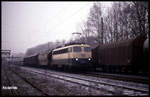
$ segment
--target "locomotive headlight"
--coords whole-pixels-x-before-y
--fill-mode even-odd
[[[90,61],[91,59],[92,58],[87,59]]]
[[[78,61],[78,58],[76,58],[76,61]]]

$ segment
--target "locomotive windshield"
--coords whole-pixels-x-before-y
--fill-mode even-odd
[[[73,46],[73,51],[76,52],[81,52],[81,47],[76,47],[78,46],[74,47]]]
[[[90,52],[91,51],[90,47],[84,47],[84,51],[86,52]]]

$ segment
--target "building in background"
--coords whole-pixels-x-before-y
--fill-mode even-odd
[[[2,63],[6,63],[5,64],[10,60],[11,53],[11,50],[1,50],[1,53]]]
[[[2,57],[1,55],[2,59],[5,58],[9,58],[11,54],[11,50],[1,50],[1,53]]]

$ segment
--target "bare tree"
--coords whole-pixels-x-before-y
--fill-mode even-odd
[[[86,23],[84,23],[84,26],[82,28],[82,33],[84,37],[85,35],[85,40],[88,40],[88,37],[93,36],[98,37],[96,38],[95,38],[97,42],[97,43],[102,44],[103,44],[103,36],[101,22],[102,24],[101,19],[102,13],[101,8],[101,4],[99,3],[94,3],[91,9],[90,8],[90,12]]]
[[[140,34],[143,34],[148,33],[149,29],[148,24],[148,9],[147,5],[148,6],[146,3],[148,2],[141,2],[138,1],[134,2],[115,2],[113,3],[111,8],[108,13],[108,15],[105,19],[106,23],[106,28],[108,29],[105,29],[107,33],[107,34],[111,41],[118,41],[131,38],[136,36]],[[147,6],[144,6],[145,5]]]
[[[134,6],[136,8],[137,19],[138,19],[139,33],[145,33],[145,21],[146,21],[145,16],[146,16],[146,8],[142,5],[143,3],[145,3],[146,6],[146,2],[133,2],[134,3]],[[141,4],[142,3],[142,4]]]

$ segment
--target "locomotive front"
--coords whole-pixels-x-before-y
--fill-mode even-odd
[[[75,45],[71,45],[59,48],[52,51],[52,55],[51,66],[53,67],[68,68],[73,68],[71,69],[78,68],[84,68],[84,67],[86,68],[92,65],[91,62],[92,64],[91,60],[92,62],[91,55],[91,49],[89,45],[85,44],[73,44]]]
[[[82,45],[75,45],[71,47],[73,48],[70,48],[71,51],[70,56],[71,61],[70,59],[71,62],[70,62],[73,67],[80,67],[78,68],[86,67],[90,67],[92,64],[91,53],[91,49],[89,45],[85,45],[81,44]]]

